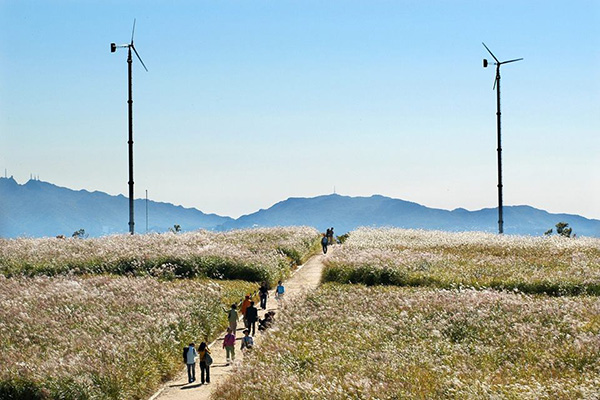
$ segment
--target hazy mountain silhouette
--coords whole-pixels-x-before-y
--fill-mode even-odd
[[[128,233],[129,210],[128,199],[122,195],[112,196],[102,192],[76,191],[33,179],[23,185],[19,184],[12,178],[0,178],[0,237],[17,237],[21,236],[34,237],[63,235],[70,236],[79,229],[83,229],[91,236],[98,236],[115,233]],[[149,231],[163,232],[178,223],[184,231],[196,230],[202,228],[211,229],[232,219],[212,214],[205,214],[193,208],[186,208],[166,203],[148,201]],[[135,232],[145,232],[146,228],[145,216],[146,204],[144,199],[136,199],[134,204],[135,212]]]
[[[480,231],[497,232],[497,210],[493,208],[471,211],[460,208],[452,211],[430,208],[412,202],[376,195],[369,197],[352,197],[333,194],[308,198],[290,198],[280,202],[267,209],[234,219],[211,214],[205,214],[195,209],[148,201],[150,231],[163,232],[177,223],[186,231],[201,229],[227,230],[239,228],[302,225],[313,226],[322,231],[332,226],[338,235],[362,226],[382,226],[453,231]],[[101,192],[76,191],[33,179],[22,185],[11,178],[0,178],[0,237],[28,236],[33,237],[69,235],[82,228],[93,237],[114,233],[126,233],[128,229],[128,199],[122,195],[114,196]],[[528,206],[505,206],[504,211],[504,229],[507,234],[541,235],[559,222],[568,222],[576,235],[600,237],[600,220],[588,219],[577,215],[553,214]],[[145,200],[139,198],[135,201],[136,223],[136,232],[145,232]]]
[[[470,211],[460,208],[452,211],[430,208],[412,202],[375,195],[368,197],[352,197],[333,194],[309,198],[290,198],[274,205],[268,209],[259,211],[224,223],[219,229],[234,229],[258,226],[297,225],[313,226],[324,232],[329,227],[333,227],[338,235],[361,226],[384,227],[384,226],[419,229],[453,231],[480,231],[497,232],[498,226],[497,208]],[[600,237],[600,220],[588,219],[577,215],[561,214],[553,214],[528,206],[504,206],[504,232],[508,234],[540,235],[560,222],[568,222],[577,235]]]

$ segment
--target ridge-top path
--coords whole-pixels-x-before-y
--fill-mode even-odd
[[[226,332],[222,332],[216,341],[210,345],[211,354],[214,361],[210,369],[211,384],[200,385],[200,369],[197,363],[196,368],[196,383],[187,384],[187,372],[183,369],[177,378],[167,383],[156,393],[149,400],[209,400],[218,383],[226,379],[228,375],[232,373],[232,366],[225,365],[226,355],[221,343]],[[284,284],[285,288],[284,303],[300,296],[306,292],[317,288],[320,283],[325,255],[321,254],[312,257],[295,272]],[[238,330],[236,334],[236,364],[244,358],[240,348],[240,340],[243,334],[238,322]],[[266,311],[278,310],[278,303],[275,299],[274,291],[270,291]],[[256,330],[255,343],[260,342],[261,333]],[[264,315],[265,311],[259,310],[260,317]],[[254,350],[260,352],[260,346]],[[277,313],[274,321],[278,320]]]

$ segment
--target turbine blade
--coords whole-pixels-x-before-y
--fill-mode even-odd
[[[497,77],[496,77],[494,81],[493,89],[494,91],[498,80]]]
[[[135,17],[134,19],[133,27],[132,31],[131,44],[133,45],[134,36],[136,21]]]
[[[137,57],[146,71],[148,72],[148,69],[146,67],[139,54],[133,45],[131,45],[131,47],[134,51]]]
[[[518,58],[520,59],[515,59],[507,61],[502,62],[501,64],[503,64],[519,61],[524,59],[522,58]]]
[[[494,59],[495,59],[497,63],[501,63],[500,62],[487,46],[482,41],[482,43],[486,49]]]

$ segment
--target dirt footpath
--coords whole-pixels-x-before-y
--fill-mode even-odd
[[[222,332],[216,341],[209,345],[214,362],[210,369],[211,384],[200,385],[200,366],[196,363],[196,382],[188,385],[187,378],[187,373],[184,367],[176,379],[166,384],[156,393],[149,400],[208,400],[212,394],[212,390],[232,372],[232,366],[225,365],[226,353],[222,347],[222,343],[225,332]],[[319,285],[323,268],[323,261],[331,252],[331,246],[327,256],[321,254],[312,257],[303,265],[284,283],[285,291],[283,302],[289,301],[300,296],[305,292],[314,289]],[[265,311],[259,309],[259,315],[262,319],[265,312],[272,310],[276,311],[275,320],[278,321],[278,305],[274,295],[274,291],[270,291],[267,303],[267,310]],[[236,359],[235,363],[240,363],[243,356],[240,350],[240,340],[243,335],[243,322],[239,321],[236,336],[237,340],[235,350]],[[261,334],[256,330],[255,344],[259,344]],[[254,350],[260,352],[260,346]]]

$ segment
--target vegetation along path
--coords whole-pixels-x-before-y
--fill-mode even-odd
[[[182,368],[180,375],[172,381],[165,384],[150,400],[195,400],[210,399],[218,383],[227,378],[232,372],[234,366],[225,364],[226,356],[225,351],[222,347],[222,340],[226,332],[222,332],[216,341],[210,345],[213,364],[210,368],[211,383],[202,385],[199,383],[200,377],[200,369],[197,363],[196,368],[196,383],[187,384],[187,371]],[[321,254],[312,257],[295,272],[290,279],[284,282],[285,290],[284,303],[292,301],[310,290],[317,288],[320,282],[323,268],[323,261],[326,256]],[[239,365],[243,357],[240,347],[240,340],[242,336],[243,324],[240,320],[236,334],[236,360],[235,364]],[[275,294],[273,290],[269,294],[266,311],[259,310],[259,317],[263,317],[265,312],[273,310],[277,312],[279,307],[278,303],[275,299]],[[255,344],[260,342],[261,333],[256,330]],[[258,346],[254,351],[261,351]],[[277,313],[274,318],[277,322]],[[332,247],[327,256],[331,253]]]

